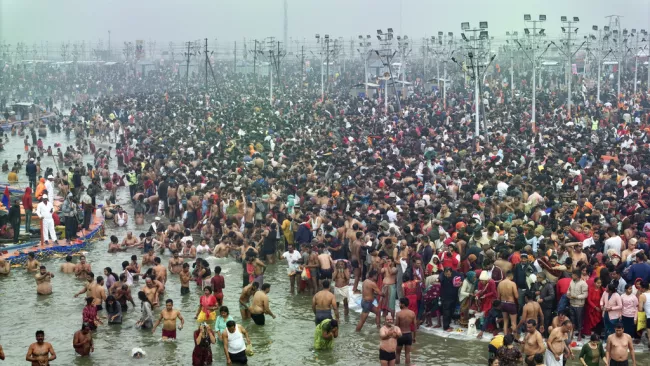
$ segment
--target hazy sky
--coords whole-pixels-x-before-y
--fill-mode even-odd
[[[227,41],[275,36],[283,39],[283,0],[0,0],[0,39],[12,44],[22,40],[28,44],[44,41],[97,41],[102,38],[106,44],[109,29],[113,45],[125,40],[185,41],[206,38]],[[413,38],[434,35],[439,31],[460,33],[460,22],[467,21],[476,27],[479,21],[488,21],[490,34],[496,37],[504,37],[506,30],[522,30],[524,26],[523,13],[531,13],[535,19],[538,14],[545,14],[549,20],[543,26],[550,35],[560,33],[560,16],[580,16],[579,33],[588,32],[593,24],[607,25],[606,15],[616,14],[622,16],[622,27],[642,29],[650,29],[650,0],[456,0],[288,0],[289,36],[295,39],[313,39],[315,33],[326,34],[347,39],[358,34],[370,34],[374,38],[377,29],[391,27],[399,34],[406,34]]]

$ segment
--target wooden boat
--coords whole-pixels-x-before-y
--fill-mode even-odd
[[[39,119],[39,124],[42,123],[48,124],[50,118],[56,117],[56,113],[43,111],[40,106],[36,106],[32,103],[23,103],[16,103],[11,106],[12,110],[13,110],[12,115],[7,121],[1,116],[0,128],[6,132],[11,131],[13,127],[27,126]],[[39,117],[35,118],[34,114],[29,111],[35,109],[35,107],[41,110]],[[28,118],[21,118],[21,120],[16,120],[16,111],[20,111],[20,116],[28,116]]]

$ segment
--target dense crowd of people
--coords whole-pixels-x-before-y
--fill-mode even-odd
[[[58,153],[39,145],[39,155],[50,154],[69,170],[41,172],[43,162],[27,171],[44,224],[46,240],[57,241],[49,197],[64,196],[62,212],[67,241],[88,226],[101,197],[107,197],[102,211],[110,225],[124,226],[131,215],[116,199],[116,190],[128,188],[136,224],[155,216],[149,230],[140,236],[111,237],[110,253],[142,247],[144,257],[123,262],[121,275],[105,269],[106,277],[96,276],[81,262],[71,271],[88,279],[82,329],[74,337],[78,354],[92,353],[92,333],[100,319],[97,311],[106,311],[108,323],[121,321],[136,276],[146,280],[138,296],[142,303],[141,327],[155,330],[161,322],[163,338],[175,338],[177,321],[183,326],[184,318],[163,295],[168,268],[187,290],[192,279],[204,290],[196,316],[199,321],[193,365],[212,363],[211,344],[222,343],[227,361],[244,363],[252,350],[245,328],[233,320],[223,302],[223,277],[200,256],[205,253],[242,261],[242,293],[239,301],[242,318],[264,326],[265,314],[274,317],[267,296],[272,285],[264,281],[264,270],[285,259],[292,290],[313,295],[315,321],[314,348],[331,350],[338,335],[339,305],[347,311],[355,295],[361,295],[359,332],[371,312],[379,329],[381,365],[398,363],[403,350],[407,365],[420,327],[465,328],[495,333],[489,349],[497,363],[510,366],[523,358],[528,365],[562,365],[571,354],[570,341],[588,337],[580,355],[589,366],[604,358],[611,365],[624,364],[644,331],[640,314],[650,314],[650,248],[646,238],[650,230],[649,142],[650,102],[646,91],[633,95],[629,81],[622,84],[624,93],[610,103],[598,102],[585,77],[572,75],[579,86],[569,109],[561,86],[552,79],[538,90],[536,124],[530,121],[529,72],[517,69],[517,94],[512,94],[496,68],[490,73],[480,95],[487,117],[480,136],[474,135],[473,88],[466,89],[459,69],[445,99],[418,83],[399,101],[391,96],[385,111],[383,96],[349,96],[348,87],[364,77],[359,64],[329,81],[326,100],[313,88],[314,74],[302,80],[300,68],[286,67],[271,102],[263,79],[249,74],[221,75],[218,88],[205,91],[194,76],[188,89],[167,69],[136,77],[123,70],[83,69],[79,72],[46,69],[26,79],[8,95],[60,100],[81,88],[88,97],[74,99],[69,116],[52,119],[51,126],[75,133],[76,144]],[[27,358],[33,362],[57,356],[39,332]],[[51,292],[51,272],[30,262],[42,295]],[[83,154],[93,154],[94,164],[82,165]],[[118,171],[109,172],[109,159],[118,161]],[[2,75],[11,87],[19,75]],[[169,256],[167,268],[162,264],[160,256]],[[603,90],[614,90],[605,78]],[[96,148],[95,144],[109,144],[110,149]],[[191,272],[186,259],[195,261]],[[606,339],[606,350],[598,340]]]

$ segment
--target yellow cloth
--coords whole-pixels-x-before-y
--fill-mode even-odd
[[[490,345],[494,346],[497,349],[501,348],[503,345],[504,340],[504,336],[502,335],[497,335],[490,341]]]
[[[202,309],[198,317],[197,318],[197,322],[214,321],[216,321],[216,313],[215,311],[211,311],[208,319],[206,319],[206,315]]]
[[[16,172],[14,171],[10,171],[8,174],[8,182],[11,183],[17,183],[18,181],[18,176]]]
[[[637,315],[637,331],[641,331],[647,327],[647,318],[645,312],[638,312]]]

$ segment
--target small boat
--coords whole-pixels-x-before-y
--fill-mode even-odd
[[[27,126],[39,119],[39,123],[49,123],[48,119],[57,115],[52,112],[48,112],[38,105],[27,102],[22,102],[11,105],[12,112],[9,113],[9,119],[5,120],[4,116],[0,117],[0,128],[6,132],[11,131],[14,126],[18,127],[21,126]],[[34,112],[38,111],[38,117],[37,119]]]

